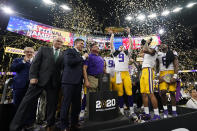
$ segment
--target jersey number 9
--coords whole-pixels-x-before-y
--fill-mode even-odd
[[[124,62],[124,54],[119,54],[119,59],[120,57],[119,62]]]

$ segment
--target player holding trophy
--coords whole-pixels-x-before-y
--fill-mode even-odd
[[[133,118],[136,121],[138,118],[136,114],[134,112],[133,102],[132,89],[132,84],[129,72],[129,64],[130,58],[132,51],[132,42],[130,34],[130,28],[126,28],[127,34],[128,32],[129,42],[129,49],[127,50],[121,45],[118,50],[115,50],[113,43],[114,37],[113,30],[109,31],[110,34],[111,32],[110,44],[111,50],[113,54],[115,65],[115,80],[116,82],[115,87],[113,90],[117,91],[118,95],[118,100],[120,111],[121,114],[124,115],[124,110],[123,106],[124,102],[123,96],[124,94],[124,90],[125,88],[125,92],[128,97],[129,111],[129,116]]]
[[[172,114],[173,116],[177,116],[176,109],[176,99],[175,97],[176,85],[178,69],[178,57],[177,52],[173,51],[170,50],[166,44],[162,44],[161,46],[160,44],[160,52],[158,52],[157,63],[157,68],[160,71],[158,75],[159,77],[159,87],[161,91],[161,95],[164,111],[164,118],[167,118],[168,116],[167,100],[166,93],[169,91],[171,98],[172,110]]]

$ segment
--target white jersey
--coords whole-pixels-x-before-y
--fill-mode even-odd
[[[111,57],[104,57],[104,59],[106,63],[106,72],[110,74],[110,76],[114,76],[115,70],[115,66],[114,59]]]
[[[166,53],[162,52],[158,52],[158,54],[157,58],[159,61],[160,71],[163,71],[174,70],[174,66],[173,62],[169,64],[171,65],[168,66],[168,68],[166,68]],[[174,55],[178,56],[177,55],[177,52],[173,51]]]
[[[147,68],[145,67],[154,68],[156,64],[157,53],[156,55],[156,52],[154,56],[153,56],[149,54],[145,53],[144,54],[143,63],[142,64],[142,68]],[[156,46],[153,46],[149,47],[156,50]]]
[[[123,51],[121,51],[118,55],[114,56],[115,67],[115,71],[129,71],[128,67],[129,63],[129,59],[128,54],[127,54]]]
[[[145,52],[144,57],[142,65],[142,69],[143,68],[147,67],[154,68],[156,63],[157,54],[156,54],[153,56],[149,54],[146,54]]]

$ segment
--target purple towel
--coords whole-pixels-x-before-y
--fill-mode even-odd
[[[181,98],[180,85],[180,80],[178,80],[177,83],[176,96],[176,100],[178,103],[180,96]]]

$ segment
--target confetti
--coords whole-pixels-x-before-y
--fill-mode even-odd
[[[104,36],[108,35],[103,32],[105,28],[110,26],[123,27],[130,27],[133,36],[144,36],[154,34],[158,34],[159,29],[164,29],[165,31],[163,35],[161,35],[161,40],[163,44],[168,44],[172,49],[177,51],[179,56],[179,70],[191,70],[196,69],[197,65],[197,49],[193,48],[196,42],[193,38],[191,28],[190,26],[186,26],[182,24],[184,20],[181,14],[183,12],[170,14],[167,16],[161,16],[161,13],[165,10],[171,10],[175,8],[174,6],[186,5],[188,1],[184,0],[173,0],[175,1],[167,0],[130,0],[103,0],[105,7],[93,7],[93,5],[90,6],[90,0],[75,0],[77,1],[68,0],[67,3],[72,10],[68,11],[61,10],[58,6],[54,6],[50,8],[52,13],[48,14],[54,18],[50,20],[53,26],[56,27],[61,28],[70,32],[79,34],[84,35],[93,35],[93,32],[98,32]],[[42,45],[42,43],[31,39],[24,36],[15,35],[9,32],[0,36],[1,48],[0,46],[1,51],[0,56],[1,60],[0,70],[5,72],[9,71],[10,64],[15,56],[6,54],[3,53],[3,48],[9,45],[9,46],[19,48],[23,48],[28,45],[29,40],[30,41],[30,45],[35,46],[36,49]],[[181,73],[180,76],[183,81],[197,81],[197,73]],[[146,18],[144,21],[139,21],[136,19],[139,14],[143,14],[147,16],[153,13],[159,15],[155,18],[151,19]],[[131,21],[126,21],[125,17],[129,15],[133,18]],[[136,57],[139,51],[135,49],[133,57]],[[98,10],[103,13],[99,15]],[[98,0],[93,1],[98,3]]]

